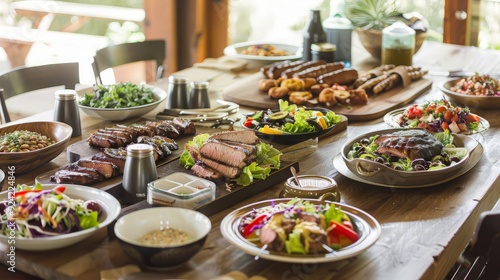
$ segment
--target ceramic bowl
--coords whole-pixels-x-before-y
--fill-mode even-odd
[[[165,100],[166,100],[167,94],[164,90],[158,87],[146,85],[144,86],[153,88],[153,93],[155,101],[149,104],[126,108],[96,108],[85,106],[78,104],[79,108],[85,113],[90,116],[100,118],[105,120],[114,121],[122,121],[122,120],[140,117],[154,110]],[[80,92],[81,97],[85,92]]]
[[[33,251],[43,251],[56,249],[66,247],[77,243],[87,238],[88,238],[99,230],[106,227],[120,215],[121,207],[119,201],[110,194],[104,191],[94,188],[79,185],[63,184],[66,188],[64,193],[73,199],[92,200],[96,201],[100,206],[103,212],[100,216],[99,221],[100,223],[98,227],[52,237],[27,238],[17,237],[15,239],[15,249]],[[13,193],[10,189],[1,193],[0,194],[0,201],[8,201],[9,193]],[[12,243],[10,238],[0,234],[0,242],[1,242],[7,245]],[[60,184],[44,184],[42,189],[52,189]]]
[[[461,77],[457,78],[449,79],[445,80],[438,85],[439,89],[453,102],[467,106],[470,110],[483,109],[500,109],[500,96],[487,96],[467,95],[458,93],[449,89],[461,80],[467,77]]]
[[[47,136],[56,142],[56,143],[41,149],[39,149],[27,152],[0,152],[0,168],[7,172],[7,170],[20,174],[33,170],[49,162],[60,154],[61,154],[68,144],[72,134],[72,127],[69,125],[64,123],[52,121],[40,121],[36,122],[28,122],[11,124],[0,128],[0,136],[9,133],[20,130],[25,130],[38,133]]]
[[[116,223],[114,227],[114,231],[123,248],[130,258],[144,268],[152,270],[162,270],[181,265],[189,260],[201,250],[211,229],[211,223],[207,216],[193,210],[183,208],[171,207],[154,207],[140,210],[130,213],[120,218]],[[141,237],[150,232],[166,226],[185,232],[192,238],[184,243],[169,245],[151,245],[143,243],[139,241]]]
[[[281,198],[295,198],[293,197],[303,198],[318,199],[323,201],[326,200],[336,202],[340,202],[341,196],[339,191],[338,186],[334,179],[328,177],[315,175],[300,175],[297,177],[300,183],[300,187],[297,183],[294,177],[291,177],[286,180],[284,188],[280,195]]]
[[[243,43],[238,43],[228,46],[224,49],[224,55],[234,58],[260,62],[267,63],[289,60],[297,60],[302,58],[302,48],[297,46],[274,42],[241,42]],[[290,55],[278,56],[264,56],[244,54],[241,52],[252,46],[261,46],[263,45],[272,45],[277,49],[287,51]]]
[[[457,147],[466,147],[468,151],[467,155],[458,162],[447,167],[435,170],[415,171],[399,171],[380,163],[370,160],[358,158],[350,159],[347,156],[353,145],[362,139],[377,135],[387,134],[406,129],[402,128],[400,129],[388,129],[369,132],[358,136],[346,142],[343,146],[341,150],[342,157],[346,165],[350,171],[360,177],[375,183],[391,185],[405,186],[410,185],[425,185],[436,181],[444,177],[453,175],[458,170],[467,162],[472,151],[477,147],[478,143],[475,139],[469,136],[458,134],[453,134],[454,138],[453,144]]]

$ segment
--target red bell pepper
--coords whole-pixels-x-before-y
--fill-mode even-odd
[[[253,124],[253,120],[252,117],[248,117],[244,124],[245,127],[251,128]]]
[[[246,237],[250,235],[254,230],[255,226],[256,226],[263,222],[268,216],[268,214],[262,214],[258,216],[257,216],[254,220],[243,228],[241,233],[243,237]]]
[[[15,197],[19,197],[23,196],[28,193],[35,193],[40,192],[43,190],[41,189],[27,189],[25,190],[18,191],[15,193]],[[63,193],[65,190],[65,186],[61,185],[59,185],[54,188],[53,187],[53,192],[54,191],[58,193]]]
[[[331,244],[339,244],[343,237],[347,238],[347,239],[351,244],[355,242],[359,239],[359,236],[353,229],[349,228],[350,221],[345,224],[341,223],[331,220],[328,228],[332,228],[331,229],[328,233],[328,237],[330,245]]]

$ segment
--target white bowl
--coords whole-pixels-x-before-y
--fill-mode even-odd
[[[120,202],[110,194],[104,191],[94,188],[78,185],[64,184],[66,187],[65,194],[74,199],[93,200],[99,204],[102,210],[99,227],[91,228],[76,232],[50,237],[29,238],[15,237],[15,244],[9,244],[13,240],[5,236],[0,234],[0,241],[8,246],[14,246],[18,249],[33,251],[42,251],[56,249],[68,246],[79,242],[89,237],[100,229],[105,227],[117,218],[121,210]],[[4,201],[8,200],[8,195],[9,191],[0,192],[0,201]],[[60,184],[46,184],[42,186],[45,189],[52,189]]]
[[[144,268],[156,270],[161,270],[180,265],[186,262],[201,250],[211,229],[211,223],[209,219],[201,213],[189,209],[173,207],[156,207],[139,210],[125,215],[118,220],[114,227],[115,234],[121,243],[122,247],[131,258]],[[171,245],[153,245],[145,244],[139,241],[142,236],[161,227],[170,226],[170,227],[184,232],[191,236],[191,239],[183,243]]]
[[[144,115],[150,112],[158,107],[167,97],[167,93],[162,89],[158,87],[148,85],[144,85],[145,87],[149,87],[153,89],[153,93],[155,101],[149,104],[138,106],[126,108],[96,108],[85,106],[78,104],[79,108],[85,113],[91,116],[111,121],[119,121],[127,119],[139,117]],[[84,93],[79,93],[82,95]]]
[[[267,62],[269,63],[274,62],[288,60],[297,60],[302,58],[302,48],[297,46],[287,44],[272,42],[241,42],[243,43],[238,43],[228,46],[224,49],[224,55],[234,58],[243,59],[252,61]],[[259,45],[271,45],[277,48],[277,49],[286,51],[290,53],[290,55],[282,56],[263,56],[242,54],[241,52],[251,46],[256,46]]]

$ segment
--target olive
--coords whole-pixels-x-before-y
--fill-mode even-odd
[[[402,167],[399,165],[395,165],[394,168],[394,170],[401,171],[405,170],[402,168],[404,167]]]
[[[426,170],[425,166],[421,164],[417,164],[413,166],[414,170],[417,171],[422,171]]]
[[[391,156],[389,160],[389,161],[393,162],[397,162],[399,159],[399,157],[395,156]]]
[[[376,157],[375,160],[375,162],[382,163],[382,164],[385,163],[385,159],[381,157]]]
[[[360,146],[356,146],[354,149],[354,151],[361,154],[362,153],[364,153],[364,149],[365,151],[364,147]]]
[[[392,167],[390,162],[386,162],[386,163],[383,164],[388,167]]]
[[[86,209],[91,211],[95,211],[100,215],[102,210],[100,206],[96,201],[92,200],[87,200],[89,201],[85,201],[84,205],[83,205]]]
[[[456,156],[451,156],[450,158],[449,156],[449,161],[452,162],[459,162],[460,160],[460,158]]]
[[[6,212],[5,213],[7,206],[6,208],[6,203],[8,202],[0,202],[0,216],[5,214]]]
[[[369,145],[371,143],[369,139],[367,138],[363,138],[358,142],[361,143],[363,145]]]
[[[431,162],[435,163],[437,162],[441,162],[441,163],[445,162],[445,158],[443,156],[439,155],[438,155],[434,157],[433,157],[431,161]]]
[[[418,159],[413,159],[415,160],[411,161],[411,165],[414,169],[416,165],[426,166],[426,161],[422,158],[416,158]]]

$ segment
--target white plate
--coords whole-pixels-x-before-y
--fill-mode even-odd
[[[400,108],[387,113],[384,117],[384,122],[388,125],[394,128],[401,128],[401,127],[398,123],[399,118],[404,112],[407,108]],[[479,133],[487,130],[490,126],[489,122],[485,119],[479,116],[480,120],[477,131],[473,131],[466,133],[459,133],[469,135]]]
[[[14,246],[18,249],[33,251],[39,251],[50,250],[65,247],[79,242],[89,237],[100,229],[105,227],[117,218],[121,210],[120,202],[110,194],[104,191],[94,188],[79,185],[63,184],[66,187],[65,194],[74,199],[91,200],[95,200],[100,206],[103,212],[100,222],[98,227],[52,237],[28,238],[16,237]],[[8,191],[0,192],[0,201],[7,201],[8,197]],[[9,238],[3,235],[0,235],[0,242],[1,242],[9,246]],[[51,189],[61,184],[44,184],[43,189]]]
[[[335,169],[341,174],[351,179],[362,183],[384,187],[397,188],[417,188],[428,187],[438,185],[452,180],[464,174],[474,167],[478,163],[481,158],[483,153],[483,148],[479,141],[476,147],[469,156],[468,161],[452,175],[445,177],[441,180],[436,180],[435,182],[424,184],[408,185],[386,184],[371,181],[362,177],[357,175],[350,171],[343,159],[341,153],[337,154],[334,158],[333,163]]]
[[[243,59],[254,61],[269,62],[269,63],[274,62],[288,60],[297,60],[302,58],[302,48],[300,47],[286,44],[271,42],[241,42],[243,43],[238,43],[228,46],[224,49],[224,55],[234,58]],[[265,44],[275,46],[277,49],[287,51],[291,54],[290,55],[282,56],[263,56],[242,54],[241,52],[251,46],[262,45]]]
[[[245,252],[251,255],[270,260],[291,263],[323,263],[337,261],[353,257],[362,253],[374,244],[380,236],[381,232],[381,227],[377,220],[367,213],[357,208],[340,203],[335,203],[335,205],[341,208],[351,219],[354,225],[357,227],[360,234],[360,239],[355,243],[347,247],[332,253],[306,255],[281,253],[264,249],[245,239],[238,231],[238,227],[241,217],[249,213],[254,209],[270,206],[272,202],[277,204],[282,202],[285,203],[291,199],[273,199],[250,204],[240,208],[228,214],[223,220],[220,227],[222,235],[233,245]],[[325,204],[324,200],[304,199],[316,204]]]

